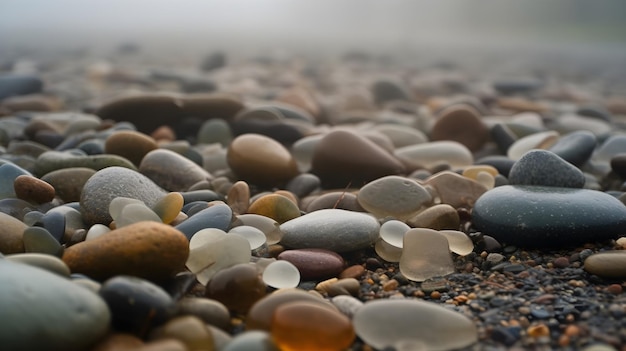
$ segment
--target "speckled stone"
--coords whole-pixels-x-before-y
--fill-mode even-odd
[[[432,198],[429,192],[421,185],[413,179],[397,176],[387,176],[375,180],[367,184],[360,189],[357,196],[358,203],[369,212],[380,218],[388,216],[403,220],[408,218],[414,215],[424,207],[431,203]]]
[[[193,185],[204,180],[211,180],[213,176],[197,164],[185,157],[173,151],[165,149],[156,149],[146,154],[143,158],[139,167],[139,171],[159,186],[168,191],[187,191]]]
[[[365,183],[387,175],[395,175],[404,172],[405,168],[400,161],[387,151],[365,137],[347,130],[335,130],[325,135],[316,145],[313,156],[311,173],[317,175],[325,186],[336,186],[342,188],[352,185],[358,187]]]
[[[24,231],[27,227],[27,225],[6,213],[0,212],[0,226],[3,230],[0,230],[0,253],[5,254],[22,253],[25,251],[23,239],[23,235]]]
[[[584,260],[584,269],[588,272],[599,276],[603,278],[612,279],[626,279],[626,251],[620,250],[615,250],[611,251],[605,251],[593,254]]]
[[[277,257],[278,260],[285,260],[297,267],[303,280],[320,280],[335,277],[343,270],[345,263],[344,259],[338,254],[332,251],[321,249],[299,249],[295,250],[286,250],[280,253]]]
[[[486,124],[481,120],[479,111],[468,105],[456,104],[445,109],[438,113],[430,134],[433,141],[446,140],[451,140],[456,141],[464,145],[471,151],[476,151],[482,148],[489,138],[489,130]]]
[[[285,246],[293,248],[320,248],[334,251],[339,253],[361,249],[373,244],[378,238],[380,226],[375,218],[366,214],[338,209],[325,209],[310,213],[283,223],[281,229],[283,236],[280,243]]]
[[[300,216],[300,211],[297,205],[285,196],[277,194],[269,194],[261,197],[254,201],[249,207],[247,212],[251,214],[256,214],[265,216],[273,219],[281,224],[289,220],[296,218]]]
[[[626,226],[626,207],[613,196],[596,190],[533,186],[507,186],[495,187],[480,197],[473,208],[472,221],[477,229],[501,242],[526,247],[569,247],[584,243],[612,239],[623,233]]]
[[[124,157],[130,161],[135,165],[138,166],[145,155],[149,152],[158,148],[156,141],[151,137],[140,132],[127,130],[122,130],[112,133],[106,140],[104,146],[105,153],[115,154]]]
[[[14,350],[80,350],[87,349],[105,335],[109,329],[111,315],[106,304],[98,295],[73,283],[65,278],[38,268],[0,258],[0,279],[4,282],[0,286],[0,308],[3,318],[2,328],[0,328],[0,338],[3,348]]]
[[[109,206],[111,201],[116,197],[128,197],[137,199],[143,202],[150,207],[155,205],[165,194],[163,190],[148,178],[138,172],[128,169],[120,167],[109,167],[95,173],[85,184],[80,198],[81,211],[87,224],[93,224],[98,223],[109,224],[112,219],[109,213]]]
[[[583,172],[551,151],[543,150],[531,150],[524,154],[513,166],[509,174],[508,180],[511,185],[531,185],[576,188],[582,188],[585,183],[585,177]]]
[[[298,175],[299,171],[295,160],[288,150],[282,145],[273,139],[262,135],[254,134],[245,134],[239,136],[233,140],[229,146],[227,154],[227,160],[229,165],[232,170],[239,178],[252,184],[257,184],[266,186],[271,185],[277,185],[285,182]]]
[[[112,231],[93,240],[85,241],[71,246],[65,250],[62,259],[74,273],[82,273],[95,279],[102,280],[118,275],[126,274],[153,280],[162,280],[173,276],[184,269],[184,266],[189,254],[189,246],[188,241],[182,233],[171,226],[160,223],[147,221],[133,224]]]
[[[67,203],[80,201],[80,197],[84,186],[88,179],[97,172],[93,169],[81,167],[76,168],[67,168],[53,171],[42,176],[41,180],[51,184],[55,190],[55,195]]]

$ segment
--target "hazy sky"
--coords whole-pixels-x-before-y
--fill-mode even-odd
[[[109,43],[125,41],[182,43],[246,45],[297,44],[301,46],[331,44],[365,46],[379,43],[407,45],[422,41],[481,43],[486,41],[595,42],[626,42],[626,0],[588,0],[521,1],[505,0],[441,0],[437,1],[407,0],[149,0],[0,0],[0,45],[32,44],[50,46],[69,46],[79,43]]]

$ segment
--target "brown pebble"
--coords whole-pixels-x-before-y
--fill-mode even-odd
[[[224,304],[229,310],[241,313],[247,313],[251,306],[266,295],[267,288],[255,266],[247,263],[241,263],[228,268],[222,269],[213,276],[207,285],[206,290],[206,297],[216,300]]]
[[[248,210],[250,198],[250,191],[249,187],[247,183],[243,181],[238,181],[232,185],[229,190],[226,199],[227,203],[231,208],[234,214],[244,214]]]
[[[435,290],[430,293],[430,297],[433,299],[437,300],[441,298],[441,294],[440,292]]]
[[[559,268],[564,268],[568,267],[570,263],[568,258],[564,257],[558,257],[552,262],[554,267]]]
[[[550,331],[548,327],[544,324],[537,324],[539,325],[530,326],[527,330],[528,335],[534,338],[545,337],[549,336],[550,335]]]
[[[151,137],[140,132],[129,130],[123,130],[112,133],[106,140],[104,149],[106,154],[107,153],[118,155],[124,157],[130,161],[135,165],[138,166],[145,155],[149,152],[158,148],[156,141]]]
[[[14,189],[18,198],[33,203],[40,204],[52,201],[55,195],[55,190],[52,185],[35,177],[27,175],[19,175],[14,182]]]
[[[338,276],[339,279],[348,278],[353,278],[357,279],[361,277],[365,272],[365,268],[361,265],[352,265],[343,270]]]
[[[382,287],[384,291],[393,291],[397,289],[399,285],[399,283],[398,281],[394,279],[390,279],[383,284]]]
[[[617,295],[621,294],[623,291],[623,289],[621,285],[619,284],[610,284],[606,289],[607,292],[612,294]]]
[[[581,332],[579,327],[575,325],[568,325],[565,329],[563,334],[571,337],[574,337],[579,336]]]
[[[463,104],[457,104],[446,108],[440,112],[432,128],[431,137],[432,141],[443,140],[454,140],[466,146],[469,150],[474,151],[480,150],[487,141],[489,137],[489,129],[485,123],[481,120],[480,112],[471,106]]]
[[[159,142],[174,141],[176,140],[176,135],[174,131],[171,127],[167,126],[160,126],[149,135],[155,140]]]

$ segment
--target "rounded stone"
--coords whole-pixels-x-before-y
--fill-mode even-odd
[[[90,155],[78,155],[67,152],[53,151],[47,151],[39,156],[36,161],[34,172],[38,177],[56,170],[77,167],[86,167],[97,171],[110,167],[123,167],[134,171],[136,168],[130,161],[120,156],[110,154]]]
[[[82,168],[69,168],[53,171],[42,176],[41,180],[48,183],[54,187],[55,191],[55,195],[65,202],[67,203],[80,201],[80,197],[84,186],[88,179],[96,173],[95,170],[88,168]]]
[[[131,333],[142,336],[150,329],[163,323],[173,315],[175,310],[175,304],[169,294],[158,286],[146,280],[132,276],[119,275],[105,281],[99,290],[99,294],[107,304],[112,314],[111,322],[113,327],[117,330]]]
[[[165,149],[157,149],[147,153],[143,158],[139,167],[139,172],[146,176],[159,186],[169,191],[186,191],[193,185],[201,181],[214,178],[209,173],[197,164],[189,159],[173,151]]]
[[[406,101],[410,100],[410,94],[407,88],[401,85],[397,82],[388,80],[380,80],[375,82],[372,86],[372,93],[374,97],[376,104],[381,105],[387,102],[393,101],[397,100]]]
[[[6,162],[3,164],[0,163],[0,199],[11,198],[16,197],[14,186],[14,182],[19,176],[26,175],[32,175],[28,171],[10,162]]]
[[[307,173],[302,173],[295,177],[286,184],[285,190],[290,191],[299,198],[302,198],[310,194],[314,191],[319,188],[321,183],[319,178],[313,174]]]
[[[440,111],[430,132],[432,141],[447,140],[451,140],[456,141],[466,146],[469,150],[473,152],[481,149],[489,138],[490,134],[488,127],[480,118],[480,112],[468,105],[457,104]]]
[[[29,265],[43,269],[63,277],[69,278],[71,273],[68,266],[59,258],[52,255],[41,253],[25,253],[21,254],[14,254],[5,256],[5,259],[12,261]]]
[[[613,239],[623,234],[626,223],[626,207],[614,197],[599,191],[584,189],[532,186],[511,186],[507,185],[494,188],[480,197],[473,208],[472,217],[473,224],[477,229],[501,242],[524,247],[570,247],[584,243]]]
[[[312,196],[310,202],[306,203],[302,200],[302,205],[305,205],[305,212],[311,212],[323,209],[341,209],[358,212],[365,212],[365,210],[358,201],[357,197],[358,196],[350,192],[342,191],[331,191],[318,196]]]
[[[225,305],[220,302],[219,301],[205,298],[191,297],[186,297],[178,301],[177,306],[178,315],[193,315],[201,319],[206,323],[227,331],[230,324],[230,313]]]
[[[0,230],[0,253],[4,254],[25,253],[25,248],[23,239],[24,231],[28,226],[19,220],[3,212],[0,212],[0,226],[3,230]]]
[[[306,249],[286,250],[280,253],[277,257],[278,260],[284,260],[289,262],[296,266],[303,280],[320,280],[335,277],[342,271],[345,265],[344,259],[338,254],[332,251],[321,249],[310,248],[312,249]]]
[[[341,313],[317,304],[299,301],[282,304],[275,310],[272,320],[271,332],[272,338],[278,347],[283,350],[322,351],[341,351],[347,349],[353,342],[356,336],[351,321]]]
[[[16,178],[13,184],[15,192],[18,198],[33,203],[40,204],[52,201],[55,195],[55,190],[53,186],[46,182],[34,177],[26,175],[21,175]]]
[[[232,209],[234,214],[241,214],[246,213],[250,204],[250,189],[247,183],[243,181],[238,181],[232,185],[229,190],[226,199],[227,203]]]
[[[360,189],[357,196],[357,200],[362,207],[379,218],[390,216],[402,220],[404,220],[414,215],[425,206],[429,204],[432,200],[430,193],[421,185],[412,179],[398,176],[387,176],[375,180],[367,184]]]
[[[112,219],[109,213],[109,206],[111,201],[116,197],[127,197],[140,200],[150,207],[154,206],[165,194],[163,190],[151,180],[145,176],[135,171],[126,168],[118,167],[109,167],[95,173],[85,184],[81,194],[80,204],[84,219],[87,224],[109,224]]]
[[[230,126],[225,120],[221,119],[209,119],[203,123],[201,127],[198,132],[197,139],[197,144],[209,144],[218,143],[224,146],[228,146],[233,138],[232,132]]]
[[[366,248],[374,243],[378,238],[380,225],[376,219],[367,214],[337,209],[325,209],[312,212],[284,223],[280,226],[283,236],[280,243],[286,247],[297,248],[321,248],[340,253]]]
[[[325,135],[317,144],[314,150],[311,173],[317,175],[326,186],[337,186],[342,188],[353,186],[359,187],[363,184],[384,176],[400,174],[406,170],[400,161],[384,149],[365,137],[347,130],[335,130]]]
[[[561,187],[574,188],[582,188],[585,183],[585,177],[583,172],[551,151],[543,150],[531,150],[524,154],[520,159],[516,161],[510,171],[508,179],[511,185],[531,185]]]
[[[175,317],[171,319],[161,327],[155,330],[150,336],[151,338],[164,341],[169,340],[175,340],[182,343],[182,349],[187,350],[201,350],[214,351],[214,342],[212,333],[203,322],[198,317],[188,315]],[[154,348],[157,350],[163,350],[160,348]]]
[[[474,159],[471,151],[464,145],[455,141],[435,141],[427,143],[411,145],[399,148],[394,151],[394,155],[405,163],[414,167],[422,167],[429,168],[443,164],[447,164],[453,167],[462,167],[472,165]]]
[[[149,152],[158,148],[156,141],[151,137],[140,132],[128,130],[121,130],[115,132],[108,136],[105,142],[104,149],[105,153],[113,154],[121,156],[127,159],[137,166],[140,164],[144,156]]]
[[[270,334],[265,331],[258,330],[254,331],[247,331],[235,336],[221,351],[280,351],[272,339]]]
[[[25,264],[12,262],[6,259],[0,259],[0,279],[4,282],[0,286],[0,308],[3,317],[0,330],[0,338],[3,348],[14,350],[79,350],[88,349],[108,332],[111,317],[107,304],[96,294],[58,275]]]
[[[266,285],[277,289],[286,288],[296,288],[300,282],[301,275],[299,269],[295,265],[288,261],[284,260],[278,260],[271,263],[265,267],[262,274],[262,278]]]
[[[411,145],[424,143],[428,141],[427,136],[421,131],[417,129],[407,126],[394,124],[378,124],[373,129],[387,136],[392,142],[394,147],[397,148]]]
[[[208,283],[206,289],[206,297],[219,301],[225,305],[229,310],[239,313],[247,313],[251,306],[260,299],[266,295],[266,286],[261,277],[256,267],[248,263],[240,263],[217,272]]]
[[[168,224],[174,221],[179,214],[182,209],[184,202],[183,196],[177,192],[172,192],[167,194],[162,198],[152,207],[152,211],[157,214],[163,223]]]
[[[228,164],[232,170],[239,178],[252,184],[256,184],[266,186],[272,186],[281,184],[297,176],[299,172],[295,159],[285,147],[275,140],[265,136],[257,134],[243,134],[234,139],[228,147],[227,156],[227,160]]]
[[[528,135],[519,139],[508,148],[507,155],[511,160],[518,160],[527,152],[534,149],[548,149],[554,145],[561,135],[555,131],[544,131]]]
[[[206,228],[216,228],[224,231],[228,230],[232,220],[233,214],[231,208],[227,205],[223,203],[217,203],[196,213],[179,224],[175,228],[183,233],[190,240],[196,232]]]
[[[407,224],[413,227],[427,228],[437,230],[449,229],[458,230],[460,226],[460,219],[458,213],[455,208],[447,204],[439,204],[427,208],[410,218],[406,220]]]
[[[622,250],[615,250],[613,251],[606,251],[594,254],[593,254],[584,260],[584,269],[588,272],[607,279],[620,279],[618,280],[626,279],[626,252]]]
[[[562,158],[566,161],[578,167],[582,166],[586,162],[588,161],[597,145],[597,139],[595,135],[589,131],[584,130],[580,130],[561,136],[548,150],[554,153]]]
[[[52,236],[49,231],[44,228],[38,227],[29,227],[24,230],[23,238],[24,242],[25,252],[30,253],[43,253],[59,257],[61,256],[64,250],[59,241]]]
[[[65,250],[62,259],[70,268],[73,273],[82,273],[94,279],[101,280],[107,279],[116,275],[132,275],[150,280],[159,281],[172,277],[177,273],[184,270],[185,264],[189,254],[189,246],[187,238],[179,231],[168,225],[155,222],[139,222],[112,231],[95,239],[79,243],[71,246]]]
[[[467,208],[471,208],[479,197],[483,194],[488,191],[487,187],[471,179],[450,171],[442,171],[426,179],[425,184],[434,188],[436,193],[433,197],[438,197],[439,202],[449,205],[456,209],[462,207]]]
[[[461,349],[478,342],[478,332],[474,323],[462,314],[443,307],[435,303],[411,299],[382,299],[369,301],[357,310],[353,318],[353,322],[356,333],[365,343],[376,349],[381,350],[396,344],[401,341],[418,341],[424,344],[426,350],[444,350]]]
[[[247,212],[251,214],[263,215],[276,221],[281,224],[285,222],[300,216],[300,210],[297,205],[285,196],[277,194],[268,194],[259,198],[250,204]]]

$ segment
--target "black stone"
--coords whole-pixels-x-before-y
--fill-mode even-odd
[[[597,140],[595,135],[588,131],[583,131],[581,130],[562,136],[555,144],[551,146],[549,150],[575,166],[579,167],[589,160],[597,144]]]

